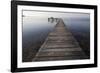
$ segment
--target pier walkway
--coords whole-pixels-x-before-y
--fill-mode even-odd
[[[46,61],[61,60],[70,60],[79,59],[83,59],[87,58],[87,57],[84,52],[83,52],[81,47],[79,45],[75,38],[73,36],[71,32],[66,28],[64,23],[62,19],[60,19],[56,25],[54,31],[50,32],[48,35],[48,36],[43,44],[37,53],[34,59],[32,60],[35,61]]]

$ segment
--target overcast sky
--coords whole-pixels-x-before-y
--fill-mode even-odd
[[[33,17],[38,18],[36,17],[41,18],[45,17],[44,18],[46,17],[47,18],[52,16],[53,17],[66,18],[89,18],[91,16],[87,13],[77,13],[69,12],[71,13],[63,12],[48,12],[34,11],[23,11],[23,15],[26,17]]]

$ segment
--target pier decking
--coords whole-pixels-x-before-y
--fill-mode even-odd
[[[48,36],[43,44],[37,53],[34,59],[32,60],[35,61],[46,61],[61,60],[70,60],[79,59],[83,59],[87,58],[87,57],[84,52],[83,52],[81,47],[79,45],[75,38],[73,36],[71,32],[66,28],[64,23],[62,19],[60,19],[56,25],[54,31],[50,32],[48,35]]]

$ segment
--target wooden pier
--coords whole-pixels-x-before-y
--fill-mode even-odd
[[[86,59],[87,57],[84,52],[83,52],[81,47],[79,45],[75,38],[73,36],[71,32],[66,28],[64,23],[62,19],[59,19],[59,20],[55,27],[54,31],[50,32],[48,35],[48,36],[43,44],[37,53],[34,59],[32,60],[35,61],[46,61],[61,60],[67,60],[82,59]]]

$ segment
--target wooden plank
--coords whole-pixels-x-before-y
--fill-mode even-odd
[[[53,56],[49,57],[48,56],[46,57],[37,57],[34,59],[32,60],[37,61],[56,61],[69,60],[79,60],[84,59],[88,59],[88,57],[78,56],[72,56],[62,57],[64,56],[60,57],[62,56],[56,57],[51,57]]]
[[[58,51],[62,52],[66,51],[66,52],[70,51],[68,52],[74,51],[78,50],[76,51],[83,51],[79,48],[44,48],[41,50],[46,52],[46,51],[50,52],[48,51],[53,52],[55,51],[60,52]]]

